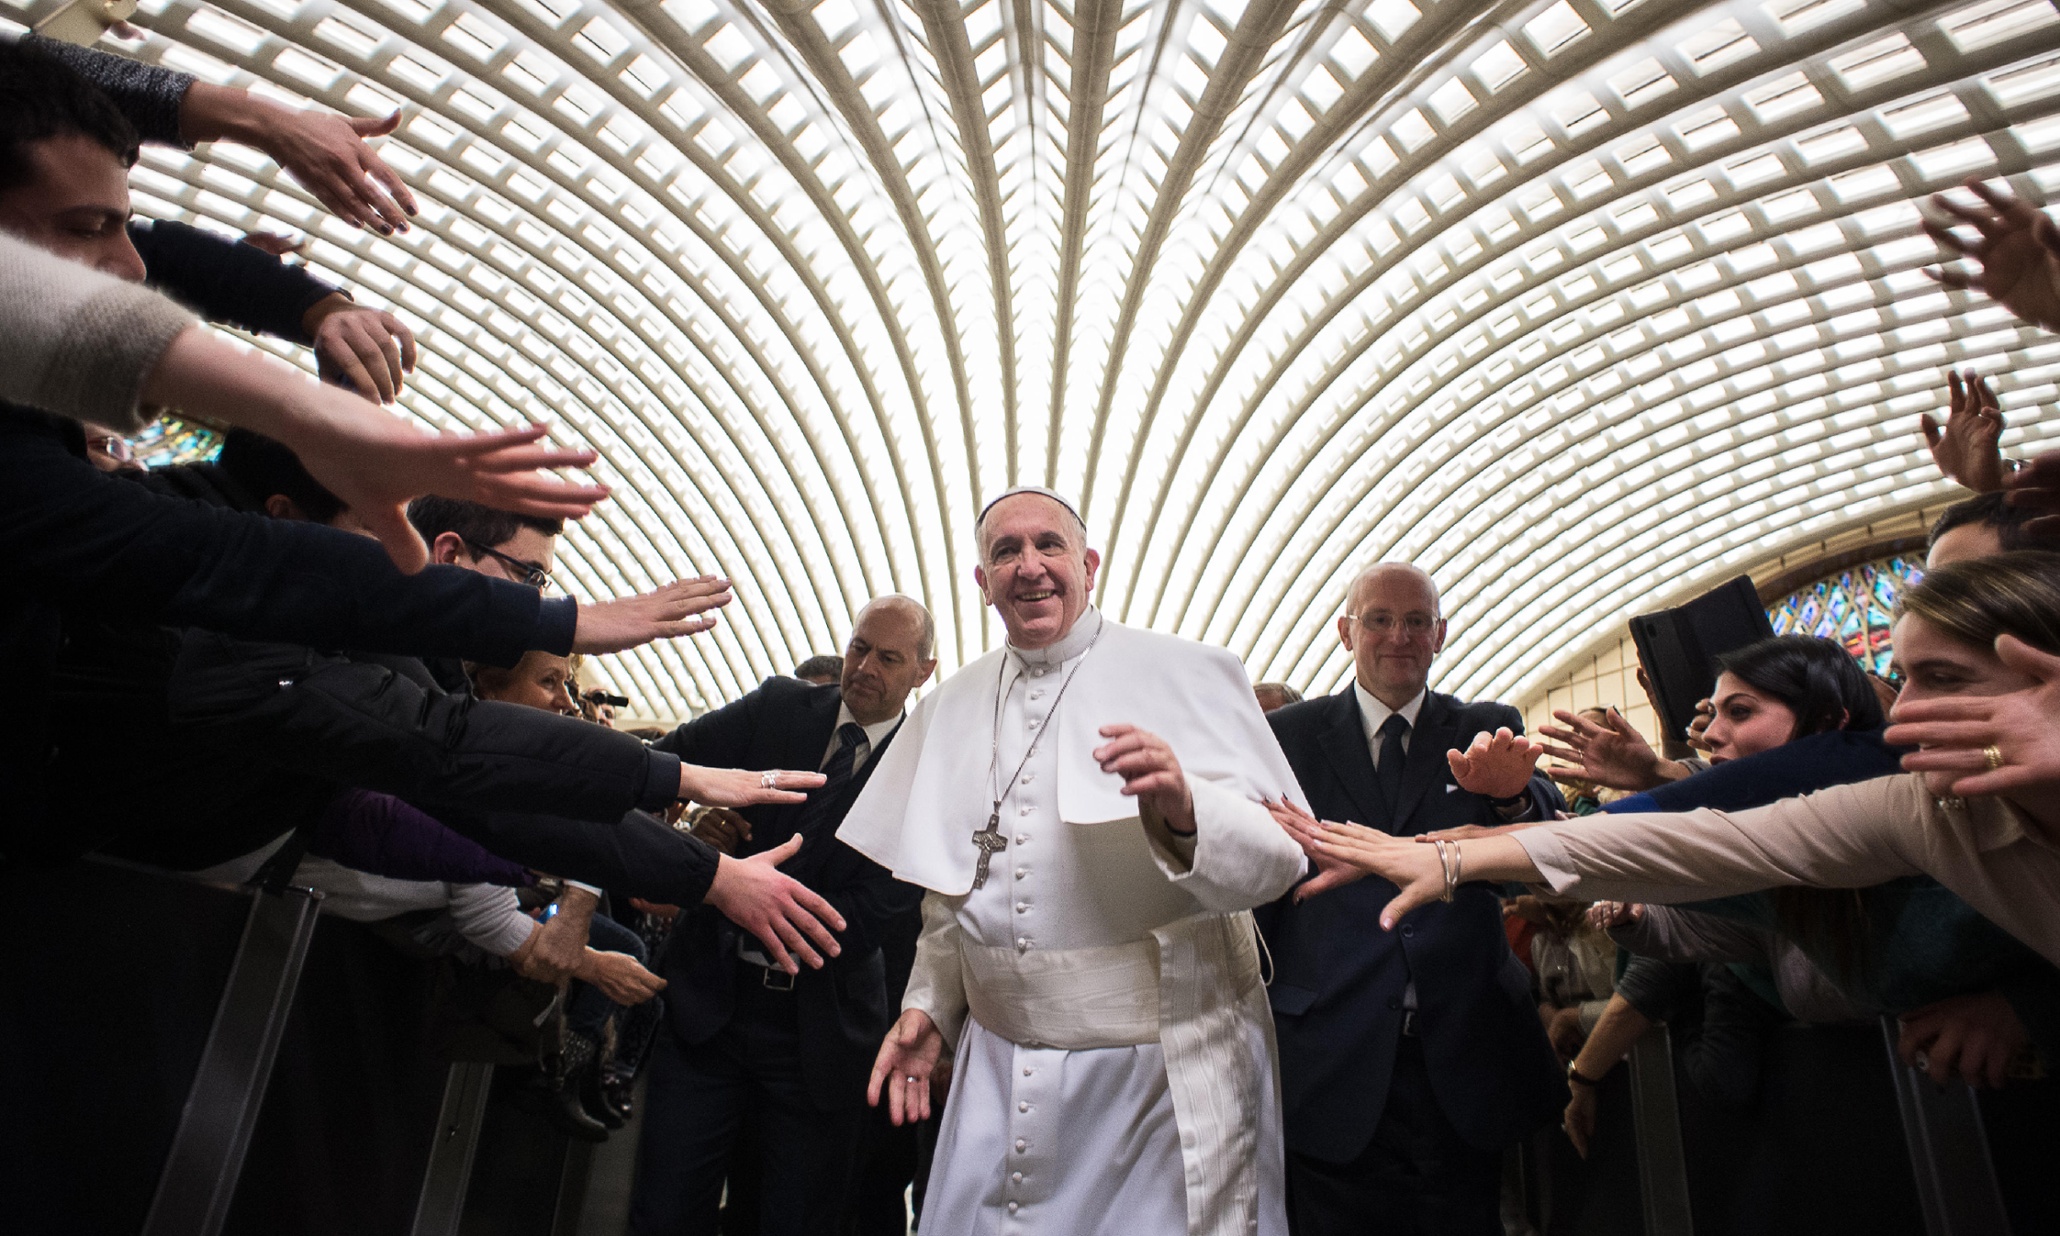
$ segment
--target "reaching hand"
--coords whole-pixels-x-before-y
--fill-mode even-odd
[[[2034,686],[1996,696],[1956,696],[1897,703],[1892,712],[1893,723],[1882,735],[1888,744],[1920,748],[1902,758],[1903,769],[1925,773],[1926,788],[1935,795],[1964,796],[2060,791],[2060,656],[2044,653],[2008,634],[1996,639],[1996,654],[2011,668],[2034,679]],[[1993,747],[2002,760],[1991,769],[1987,749]]]
[[[1448,751],[1448,760],[1455,780],[1464,790],[1491,798],[1508,799],[1523,793],[1545,746],[1504,727],[1492,734],[1479,733],[1465,752]]]
[[[932,1112],[930,1084],[943,1050],[943,1037],[929,1016],[917,1008],[904,1011],[885,1036],[869,1080],[867,1094],[869,1105],[879,1106],[884,1091],[891,1123],[898,1126],[928,1119]]]
[[[714,806],[699,806],[692,811],[691,835],[723,854],[734,856],[752,834],[751,825],[747,819],[729,808]]]
[[[1584,781],[1604,787],[1635,792],[1649,789],[1673,779],[1666,771],[1669,765],[1615,707],[1609,709],[1600,723],[1579,714],[1559,709],[1552,715],[1566,727],[1540,726],[1540,735],[1564,745],[1545,744],[1545,753],[1561,763],[1546,768],[1547,775],[1560,781]]]
[[[1978,493],[1995,492],[2003,487],[2003,462],[1998,441],[2006,425],[1997,399],[1985,380],[1970,370],[1964,375],[1948,371],[1949,413],[1943,430],[1929,412],[1921,415],[1921,429],[1932,458],[1944,476]]]
[[[1973,274],[1951,267],[1925,273],[1945,286],[1958,289],[1979,288],[2025,321],[2060,331],[2060,232],[2044,213],[2008,193],[1992,188],[1976,177],[1965,184],[1986,206],[1958,204],[1942,194],[1932,197],[1933,207],[1948,216],[1946,223],[1927,218],[1922,226],[1944,249],[1977,262],[1981,270]],[[1952,229],[1957,223],[1971,226],[1979,236],[1971,244]]]
[[[402,119],[398,110],[386,118],[352,118],[325,111],[295,109],[240,89],[197,82],[186,93],[180,104],[180,134],[189,142],[232,140],[263,151],[343,221],[357,227],[370,227],[384,235],[405,230],[418,205],[403,182],[366,142],[393,133]]]
[[[1303,850],[1316,874],[1298,885],[1293,889],[1293,901],[1297,903],[1362,878],[1365,872],[1339,857],[1315,847],[1314,842],[1323,835],[1323,826],[1315,817],[1295,803],[1284,798],[1278,802],[1269,801],[1265,804],[1273,817]]]
[[[2030,1035],[2008,1000],[1997,991],[1950,997],[1901,1016],[1897,1050],[1904,1062],[1927,1073],[1932,1082],[1943,1085],[1957,1077],[1973,1087],[2001,1088],[2013,1056],[2030,1044]]]
[[[404,515],[409,499],[431,492],[524,514],[578,518],[605,496],[607,490],[543,475],[538,469],[585,466],[597,458],[593,452],[560,450],[539,444],[548,431],[544,426],[477,435],[429,434],[356,395],[312,382],[277,361],[245,354],[197,326],[178,334],[149,375],[141,393],[145,404],[183,408],[262,433],[288,445],[313,477],[331,491],[386,548],[401,571],[415,572],[428,562],[427,548]]]
[[[658,640],[693,636],[714,628],[717,619],[707,612],[728,604],[733,598],[730,580],[718,577],[704,576],[674,581],[645,594],[580,605],[575,634],[574,651],[589,654],[620,652]]]
[[[1380,923],[1383,930],[1392,930],[1400,918],[1416,907],[1441,898],[1445,889],[1444,870],[1434,846],[1418,843],[1412,838],[1399,838],[1355,824],[1326,823],[1320,825],[1321,833],[1311,841],[1317,853],[1346,862],[1366,874],[1377,875],[1395,884],[1400,892],[1381,910]]]
[[[611,1002],[624,1007],[640,1004],[650,999],[667,986],[667,981],[655,975],[629,954],[587,948],[573,976],[593,985]]]
[[[844,929],[847,923],[828,901],[778,870],[777,865],[792,857],[801,848],[802,838],[798,834],[780,846],[743,860],[722,856],[705,901],[757,938],[775,963],[791,975],[800,969],[789,953],[790,949],[812,968],[821,968],[824,958],[810,942],[832,957],[842,950],[833,933]]]
[[[1100,727],[1100,736],[1111,740],[1091,753],[1103,772],[1119,775],[1125,780],[1121,793],[1139,798],[1140,813],[1154,813],[1174,833],[1185,836],[1195,833],[1196,827],[1192,794],[1178,760],[1168,744],[1157,736],[1132,725],[1119,724]]]
[[[823,785],[827,778],[821,773],[790,770],[748,770],[711,768],[683,763],[681,767],[679,797],[709,806],[734,808],[770,803],[797,803],[806,801],[806,791]]]
[[[1694,715],[1689,724],[1684,740],[1690,748],[1707,754],[1713,753],[1714,749],[1706,738],[1706,733],[1715,718],[1715,707],[1713,699],[1705,698],[1697,703]]]
[[[404,375],[414,369],[418,353],[412,331],[390,312],[356,305],[338,293],[313,306],[304,317],[318,363],[318,371],[326,382],[346,381],[350,389],[364,397],[392,404],[403,387]]]
[[[520,976],[538,981],[555,983],[573,975],[582,962],[597,898],[582,889],[568,888],[560,901],[558,912],[537,927],[510,961]]]
[[[1605,932],[1612,928],[1639,922],[1644,914],[1644,906],[1640,903],[1631,903],[1604,901],[1592,904],[1586,914],[1587,925],[1592,929]]]

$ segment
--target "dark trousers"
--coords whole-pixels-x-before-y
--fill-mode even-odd
[[[918,1173],[920,1125],[892,1125],[884,1099],[881,1105],[866,1112],[862,1142],[843,1233],[847,1236],[905,1236],[909,1228],[910,1211],[907,1194]]]
[[[1290,1152],[1286,1162],[1290,1231],[1296,1236],[1500,1236],[1500,1151],[1478,1149],[1463,1140],[1444,1115],[1430,1087],[1419,1038],[1404,1035],[1400,1043],[1382,1117],[1366,1149],[1348,1163],[1331,1163]]]
[[[728,1025],[703,1045],[684,1045],[668,1030],[661,1033],[651,1059],[629,1227],[633,1236],[715,1236],[718,1230],[718,1205],[744,1111],[750,1111],[758,1133],[759,1163],[743,1167],[761,1178],[758,1230],[765,1236],[816,1236],[833,1231],[845,1202],[864,1114],[863,1102],[826,1111],[815,1106],[803,1075],[794,994],[764,988],[758,967],[739,965],[736,1012]]]

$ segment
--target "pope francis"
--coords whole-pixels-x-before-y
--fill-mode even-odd
[[[1074,507],[1049,490],[1013,489],[989,505],[978,521],[978,585],[1005,625],[1008,645],[967,665],[917,706],[840,828],[839,838],[928,892],[917,958],[900,1017],[881,1049],[870,1085],[897,1122],[929,1115],[931,1076],[948,1044],[956,1057],[922,1219],[923,1231],[958,1236],[1281,1236],[1285,1229],[1280,1108],[1272,1026],[1249,908],[1281,896],[1305,871],[1302,852],[1266,811],[1264,801],[1302,797],[1235,657],[1225,651],[1111,622],[1088,604],[1099,562]]]

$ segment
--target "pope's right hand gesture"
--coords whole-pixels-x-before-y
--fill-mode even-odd
[[[928,1015],[919,1009],[907,1009],[890,1029],[876,1058],[867,1089],[868,1103],[878,1107],[884,1093],[891,1122],[898,1126],[927,1119],[931,1114],[931,1081],[944,1047],[942,1035]]]

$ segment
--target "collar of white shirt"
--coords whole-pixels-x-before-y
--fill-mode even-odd
[[[864,765],[882,741],[899,725],[905,716],[905,711],[883,721],[864,726],[865,738],[854,758],[853,771]],[[837,723],[823,757],[819,762],[818,768],[823,767],[837,750],[839,743],[837,733],[847,723],[857,723],[847,704],[840,703]]]
[[[1381,743],[1380,728],[1390,716],[1399,713],[1409,724],[1410,728],[1403,736],[1402,741],[1405,752],[1416,729],[1417,720],[1427,696],[1427,689],[1421,690],[1399,710],[1391,709],[1355,680],[1353,686],[1361,717],[1363,733],[1375,766],[1379,764]]]

